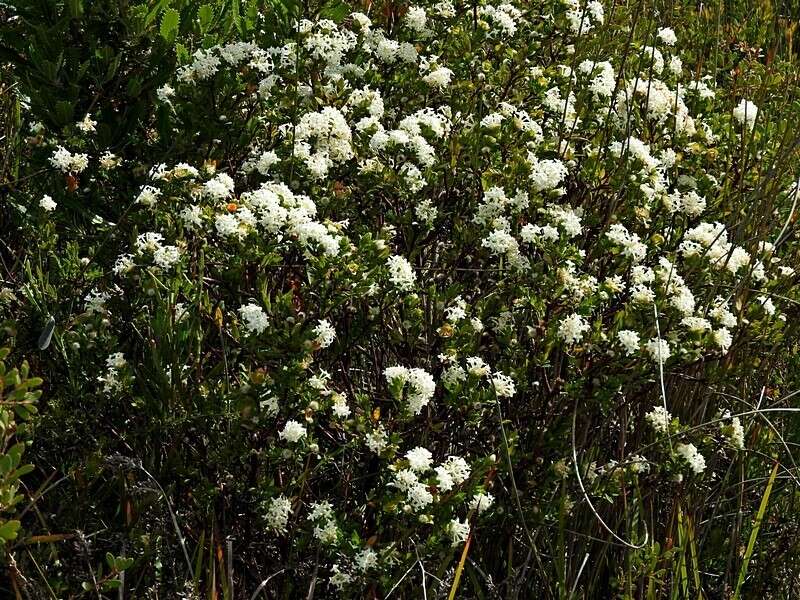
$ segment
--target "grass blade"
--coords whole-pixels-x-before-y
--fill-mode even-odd
[[[753,553],[760,528],[769,500],[770,494],[777,474],[778,464],[776,461],[769,479],[757,513],[755,518],[742,565],[739,574],[735,590],[732,598],[735,600],[740,600],[740,593],[746,577],[748,567]]]

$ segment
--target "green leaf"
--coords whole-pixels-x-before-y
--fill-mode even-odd
[[[20,463],[21,457],[24,451],[25,447],[24,443],[21,442],[16,444],[11,448],[7,452],[7,456],[10,458],[12,467],[16,467]]]
[[[240,11],[239,0],[232,0],[231,3],[232,13],[232,17],[234,25],[239,31],[241,35],[245,36],[245,32],[243,30],[240,15]]]
[[[134,97],[138,96],[141,91],[142,80],[138,77],[131,77],[128,81],[127,88],[127,92],[129,96]]]
[[[245,11],[246,27],[247,29],[252,31],[256,26],[258,22],[258,5],[257,0],[248,0]]]
[[[777,461],[774,466],[753,522],[753,526],[751,532],[740,569],[736,587],[732,596],[733,600],[739,600],[741,597],[741,589],[745,582],[749,565],[766,511],[770,496],[778,471],[779,464]]]
[[[60,125],[67,125],[73,121],[74,107],[72,103],[65,100],[61,100],[56,103],[55,110],[55,115]]]
[[[323,18],[329,19],[337,23],[341,22],[351,13],[351,7],[347,4],[343,2],[339,2],[324,8],[320,13],[320,17]]]
[[[0,541],[10,541],[16,539],[18,532],[20,528],[20,521],[16,520],[10,520],[1,525],[0,526]]]
[[[181,43],[176,43],[175,50],[176,48],[176,54],[179,64],[184,64],[189,62],[190,56],[189,50]]]
[[[160,36],[168,42],[174,42],[177,34],[180,21],[180,15],[177,10],[171,8],[164,11],[161,22],[160,29]]]
[[[209,4],[205,4],[200,6],[198,10],[198,18],[200,25],[201,34],[205,34],[210,26],[212,21],[214,17],[214,12],[212,6]]]
[[[69,0],[67,3],[68,12],[71,17],[80,17],[83,13],[83,5],[82,0]]]

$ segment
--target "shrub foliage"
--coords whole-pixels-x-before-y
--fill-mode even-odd
[[[743,16],[684,3],[547,0],[540,2],[308,3],[70,0],[0,5],[3,231],[0,307],[15,359],[26,359],[47,381],[35,427],[26,422],[40,380],[0,368],[8,388],[0,399],[0,550],[9,578],[0,588],[17,597],[356,598],[788,598],[797,595],[796,445],[797,289],[798,105],[792,17],[765,6]],[[36,428],[30,467],[19,467],[24,440]]]

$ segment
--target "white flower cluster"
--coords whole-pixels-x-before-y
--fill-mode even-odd
[[[387,367],[384,372],[387,382],[397,398],[401,397],[405,388],[406,394],[406,409],[412,414],[417,416],[433,397],[436,387],[435,382],[431,374],[420,368],[408,368],[401,366]]]
[[[152,256],[153,263],[158,267],[164,270],[170,270],[179,262],[181,253],[177,246],[173,245],[163,244],[163,237],[160,233],[154,232],[148,232],[139,235],[136,240],[135,245],[137,254],[142,255],[148,254]],[[123,273],[129,271],[128,259],[125,255],[118,259],[119,263],[115,270],[116,272]]]
[[[340,532],[336,522],[332,505],[327,500],[319,502],[313,502],[310,506],[310,511],[307,519],[315,524],[313,532],[315,538],[325,545],[335,544],[339,537]]]
[[[273,531],[277,533],[285,533],[287,529],[288,520],[291,513],[291,501],[283,495],[281,495],[270,500],[268,504],[266,515],[267,526]]]
[[[396,472],[390,486],[394,487],[405,494],[408,506],[414,511],[421,511],[434,502],[435,498],[430,486],[420,479],[432,470],[435,472],[435,487],[438,492],[448,492],[465,482],[469,478],[471,469],[462,457],[451,456],[434,470],[431,452],[425,448],[417,447],[407,452],[405,458],[409,467],[401,469]]]
[[[65,173],[80,173],[86,169],[88,165],[88,155],[84,153],[72,153],[62,146],[58,146],[57,150],[53,154],[50,159],[50,163],[55,167]]]
[[[706,468],[706,463],[704,458],[693,444],[689,443],[690,444],[679,443],[676,447],[677,454],[686,461],[691,470],[696,474],[702,473]]]
[[[98,377],[98,381],[103,384],[103,391],[108,394],[120,391],[124,385],[121,379],[122,373],[128,364],[124,356],[121,352],[117,352],[108,356],[106,360],[107,372],[102,376]]]
[[[262,307],[254,303],[250,303],[240,307],[238,310],[244,326],[248,333],[257,335],[263,333],[269,325],[269,321],[267,316]]]

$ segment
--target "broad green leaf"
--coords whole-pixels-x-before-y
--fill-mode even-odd
[[[214,17],[214,12],[212,6],[209,4],[204,4],[199,7],[198,12],[198,18],[200,26],[200,30],[202,34],[205,34],[210,26],[212,21]]]
[[[160,34],[162,38],[169,42],[174,42],[177,34],[180,21],[180,15],[177,10],[170,8],[163,12],[160,28]]]
[[[0,541],[10,541],[16,539],[18,532],[20,528],[20,521],[16,520],[10,520],[0,525]]]

